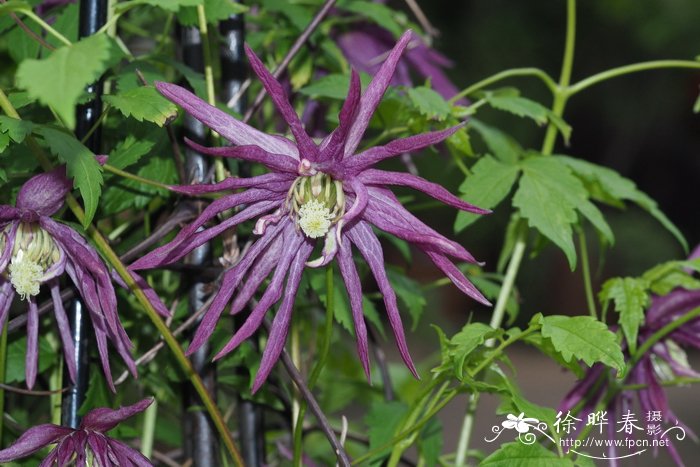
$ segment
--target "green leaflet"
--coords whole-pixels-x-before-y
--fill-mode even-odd
[[[113,54],[111,40],[104,34],[98,34],[82,40],[71,45],[61,47],[52,52],[50,56],[44,59],[26,59],[19,65],[16,77],[18,85],[27,91],[31,97],[54,109],[59,116],[70,129],[75,128],[75,106],[87,85],[97,80],[108,67]]]
[[[584,361],[589,367],[597,362],[601,362],[617,370],[619,375],[624,369],[626,363],[615,334],[611,332],[605,324],[590,316],[578,316],[574,317],[555,315],[537,318],[542,325],[541,333],[543,337],[550,338],[555,349],[560,352],[565,361],[569,361],[573,358]]]
[[[452,360],[457,378],[461,380],[464,376],[464,364],[478,346],[482,345],[489,338],[493,337],[500,332],[485,324],[476,322],[467,325],[450,339],[449,344],[450,349],[448,355]]]
[[[313,97],[323,97],[340,100],[344,100],[347,96],[350,79],[350,75],[336,74],[331,74],[316,80],[298,91],[302,94]],[[362,86],[365,87],[370,81],[369,76],[364,73],[360,75]]]
[[[29,121],[16,119],[8,116],[2,115],[0,118],[0,133],[4,134],[16,143],[21,143],[27,135],[31,134],[34,129],[35,125]]]
[[[398,401],[386,402],[381,401],[373,404],[365,418],[365,422],[368,427],[369,446],[370,450],[386,444],[393,438],[395,432],[408,409],[406,405]],[[387,456],[391,448],[387,448],[386,450],[372,459],[372,465],[377,465],[377,461]]]
[[[41,126],[34,130],[36,134],[42,137],[52,153],[56,155],[67,167],[67,175],[74,180],[74,185],[81,193],[85,210],[85,216],[82,227],[86,228],[91,222],[95,214],[102,189],[103,178],[102,170],[93,153],[73,136],[60,130],[45,126]]]
[[[475,119],[469,121],[469,126],[478,132],[481,136],[489,149],[494,156],[504,163],[514,163],[519,159],[523,152],[522,147],[510,136],[497,128],[485,124]]]
[[[516,180],[520,170],[518,166],[503,163],[486,154],[472,168],[472,175],[465,179],[459,188],[462,199],[481,208],[490,209],[494,208],[507,196]],[[457,215],[454,226],[455,232],[460,232],[471,224],[484,216],[461,211]]]
[[[565,142],[568,142],[572,129],[563,119],[555,114],[549,109],[537,102],[517,95],[510,95],[499,93],[495,94],[487,92],[486,99],[493,108],[508,112],[520,117],[533,119],[539,125],[543,125],[549,121],[562,135]]]
[[[605,307],[611,301],[613,301],[615,310],[619,313],[618,321],[623,331],[631,353],[636,352],[637,342],[637,337],[639,328],[644,322],[645,317],[644,310],[649,304],[649,296],[647,290],[650,284],[647,280],[635,278],[628,277],[624,278],[614,278],[609,280],[604,284],[599,296]]]
[[[152,86],[142,86],[114,95],[107,95],[103,97],[104,101],[108,103],[120,111],[125,117],[132,117],[140,122],[145,120],[156,124],[161,127],[177,116],[177,107],[171,102],[166,99]]]
[[[426,306],[426,300],[422,292],[420,285],[413,280],[407,277],[404,273],[400,273],[387,267],[387,275],[392,287],[405,306],[412,319],[412,330],[415,330]]]
[[[381,27],[387,29],[396,37],[400,36],[404,31],[406,27],[396,21],[400,14],[383,4],[364,0],[354,0],[338,6],[338,8],[359,14],[368,20],[375,23]]]
[[[440,94],[433,90],[427,87],[407,88],[407,93],[413,104],[420,113],[428,118],[443,121],[451,114],[451,110],[450,106]]]
[[[500,448],[485,459],[479,465],[482,467],[511,467],[515,465],[519,467],[574,467],[574,462],[567,458],[560,458],[537,442],[533,444],[529,445],[517,441],[502,445]]]
[[[123,169],[138,162],[142,156],[148,153],[155,144],[151,141],[147,140],[137,141],[133,135],[128,135],[126,139],[118,144],[112,151],[109,156],[108,163],[112,166],[119,169]]]

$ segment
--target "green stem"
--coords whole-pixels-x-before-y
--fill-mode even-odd
[[[528,67],[529,68],[519,68],[502,71],[484,79],[466,88],[449,100],[450,103],[454,103],[460,99],[466,97],[483,88],[499,81],[513,77],[530,76],[534,76],[541,79],[550,91],[556,92],[557,86],[555,82],[547,73],[540,69]]]
[[[7,325],[4,325],[0,336],[0,383],[5,384],[6,370],[7,344]],[[5,397],[5,390],[0,387],[0,445],[2,441],[4,427]]]
[[[156,423],[158,410],[158,402],[155,398],[151,404],[144,413],[143,428],[141,436],[141,441],[140,450],[143,455],[148,458],[152,456]]]
[[[330,348],[333,329],[334,315],[334,278],[333,267],[331,263],[326,270],[326,318],[321,346],[317,361],[310,374],[307,384],[310,391],[314,388],[326,363]],[[294,451],[293,466],[302,466],[301,460],[303,437],[303,421],[308,406],[306,401],[302,401],[294,431]]]
[[[518,235],[502,286],[499,292],[494,310],[489,325],[495,329],[500,328],[503,320],[507,304],[513,290],[515,281],[525,252],[527,239],[527,229],[522,226]]]
[[[17,10],[22,13],[31,19],[35,22],[50,34],[57,38],[59,41],[68,46],[72,45],[71,41],[69,40],[42,19],[31,10],[27,9]]]
[[[474,420],[480,394],[477,391],[470,394],[468,401],[467,408],[460,433],[454,464],[456,466],[462,466],[466,465],[467,455],[469,447],[469,443],[474,424]]]
[[[115,167],[108,164],[105,164],[103,167],[105,171],[109,172],[124,178],[136,181],[143,184],[166,190],[170,189],[168,185],[152,180],[127,172]]]
[[[585,234],[582,229],[579,232],[579,240],[583,279],[586,298],[589,313],[592,317],[597,319],[597,314],[596,305],[593,292],[590,271],[589,258]]]
[[[592,86],[612,78],[647,70],[675,68],[683,68],[700,69],[700,62],[696,61],[682,60],[657,60],[655,61],[643,62],[619,67],[601,72],[584,79],[569,87],[566,92],[569,97],[582,91]]]
[[[87,229],[87,234],[101,252],[104,257],[126,284],[142,307],[153,324],[158,330],[180,366],[200,397],[221,437],[226,448],[236,465],[243,466],[243,461],[221,413],[200,377],[193,368],[190,361],[185,355],[177,340],[170,330],[160,317],[148,298],[136,283],[130,272],[111,247],[105,237],[91,224]],[[52,165],[43,151],[36,143],[32,144],[33,138],[28,136],[28,143],[44,170],[48,171],[52,169]],[[66,204],[80,222],[84,221],[85,213],[73,195],[68,194],[65,199]],[[0,105],[10,117],[20,119],[19,115],[7,98],[4,92],[0,89]]]
[[[700,383],[700,378],[684,377],[680,377],[672,380],[666,381],[659,381],[658,384],[667,387],[680,386],[692,384],[696,384]],[[633,390],[639,390],[648,388],[650,386],[647,384],[631,384],[622,386],[621,391]]]

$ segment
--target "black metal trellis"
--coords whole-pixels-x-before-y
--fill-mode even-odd
[[[62,424],[76,429],[80,422],[79,409],[84,401],[88,385],[88,371],[89,367],[88,350],[88,331],[90,324],[87,318],[87,311],[82,301],[74,298],[68,309],[68,316],[75,348],[74,358],[76,363],[76,381],[64,395],[62,402]],[[106,23],[108,7],[108,0],[81,0],[79,10],[79,38],[90,36],[99,30]],[[76,137],[81,140],[98,121],[102,111],[101,97],[103,83],[99,81],[87,87],[87,92],[94,93],[94,99],[76,108]],[[94,153],[98,155],[101,151],[101,131],[99,126],[84,143]],[[64,380],[68,379],[68,371],[64,368]]]

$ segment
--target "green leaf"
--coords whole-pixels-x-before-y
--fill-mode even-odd
[[[493,108],[511,113],[517,116],[529,118],[533,120],[540,125],[547,123],[548,117],[548,109],[539,103],[523,97],[512,95],[492,94],[487,92],[486,100]]]
[[[73,136],[62,131],[45,126],[41,126],[35,130],[36,134],[42,136],[46,145],[67,167],[67,175],[74,180],[74,185],[81,193],[85,209],[85,217],[82,222],[85,229],[91,222],[95,214],[101,193],[103,180],[102,169],[92,152]]]
[[[0,133],[5,133],[10,139],[16,143],[21,143],[27,135],[31,134],[35,126],[32,122],[18,119],[2,115],[4,116],[0,116]]]
[[[250,8],[240,3],[229,0],[225,1],[219,0],[203,0],[206,20],[210,24],[215,24],[220,21],[228,19],[232,15],[241,14],[247,12]],[[177,17],[179,22],[185,26],[198,26],[198,15],[196,7],[186,6],[179,10]],[[198,4],[202,3],[200,0]]]
[[[429,118],[433,118],[441,122],[450,115],[451,111],[450,106],[442,96],[435,91],[427,87],[416,87],[407,89],[407,93],[413,104],[421,114]]]
[[[121,3],[120,2],[116,10],[118,12],[122,12],[135,6],[142,5],[149,5],[161,8],[167,11],[176,12],[182,7],[194,6],[201,5],[204,0],[133,0]]]
[[[567,458],[560,458],[540,444],[536,443],[529,445],[519,442],[505,443],[496,451],[490,455],[480,463],[480,467],[511,467],[515,465],[519,467],[574,467],[573,462]]]
[[[586,183],[588,190],[593,198],[617,207],[623,207],[622,201],[632,201],[645,210],[668,230],[681,244],[686,251],[688,251],[688,245],[683,235],[658,207],[657,203],[642,191],[638,190],[634,182],[622,176],[612,169],[594,164],[586,161],[566,156],[557,156],[557,159],[564,163],[579,177]]]
[[[417,445],[419,453],[427,467],[433,467],[437,465],[438,459],[442,451],[443,441],[443,427],[441,421],[436,418],[432,418],[424,427],[421,431],[417,441]]]
[[[462,199],[481,208],[490,209],[494,208],[507,196],[516,180],[520,170],[518,166],[500,162],[489,155],[485,155],[472,168],[472,175],[466,178],[459,188]],[[460,232],[483,216],[471,213],[460,211],[455,220],[454,232]]]
[[[469,126],[478,132],[481,136],[492,154],[504,163],[515,163],[520,157],[523,152],[522,147],[510,136],[498,129],[485,124],[475,119],[469,121]]]
[[[422,293],[422,289],[418,283],[408,277],[404,274],[391,269],[387,269],[387,275],[393,289],[406,307],[412,319],[412,330],[415,330],[426,305],[426,300]]]
[[[27,338],[23,336],[9,343],[7,347],[5,383],[13,383],[25,380],[25,362]],[[38,374],[49,368],[55,360],[56,356],[56,352],[51,347],[46,337],[40,336],[39,341]]]
[[[107,95],[103,97],[105,101],[119,110],[126,117],[130,116],[141,122],[145,120],[156,124],[161,127],[177,116],[177,107],[171,102],[158,93],[158,91],[152,86],[142,86],[125,92],[114,95]]]
[[[569,361],[573,358],[584,361],[589,367],[597,362],[601,362],[615,369],[620,373],[624,370],[625,363],[624,358],[615,334],[611,332],[605,324],[590,316],[577,316],[573,317],[556,315],[541,318],[542,327],[541,332],[543,337],[550,338],[555,348],[561,353],[564,360]]]
[[[346,98],[349,86],[350,76],[341,74],[330,74],[317,80],[311,84],[300,89],[300,93],[314,98],[323,97],[340,100],[344,100]],[[360,75],[363,87],[366,87],[370,80],[369,76],[364,73]]]
[[[119,169],[123,169],[139,161],[141,157],[149,152],[155,144],[151,141],[147,140],[137,141],[133,135],[128,135],[125,140],[117,144],[110,154],[107,162],[112,166]]]
[[[300,31],[304,30],[312,20],[312,14],[309,9],[299,4],[291,2],[287,0],[264,0],[262,7],[263,11],[270,12],[279,12],[284,16]]]
[[[487,339],[495,336],[498,331],[485,324],[476,322],[468,324],[450,339],[450,348],[449,355],[454,363],[455,372],[458,379],[463,379],[464,373],[464,364],[478,346],[482,345]]]
[[[31,5],[24,1],[12,0],[7,1],[7,2],[0,4],[0,15],[8,14],[16,11],[27,10],[31,10]]]
[[[26,59],[19,65],[16,76],[18,85],[27,91],[31,97],[54,109],[68,127],[72,129],[75,127],[75,106],[87,85],[97,80],[107,68],[111,57],[112,45],[109,38],[104,34],[98,34],[82,40],[69,46],[61,47],[52,52],[50,56],[42,60]]]
[[[650,299],[647,290],[650,284],[647,280],[629,277],[625,278],[614,278],[607,281],[603,286],[599,296],[605,307],[612,300],[615,306],[615,310],[619,313],[619,317],[618,321],[622,329],[630,349],[632,353],[636,352],[638,329],[644,322],[645,315],[644,311],[649,304]]]
[[[406,405],[398,401],[384,402],[374,402],[364,420],[368,427],[369,447],[370,450],[374,449],[387,443],[392,439],[395,432],[407,411]],[[391,448],[388,448],[372,459],[373,464],[380,460],[388,454]]]
[[[100,371],[91,371],[91,373],[88,388],[85,394],[85,399],[79,409],[79,414],[84,415],[89,411],[97,407],[111,407],[113,403],[112,393],[107,386],[104,378]]]
[[[574,359],[566,360],[558,350],[554,346],[551,339],[543,337],[541,334],[534,333],[527,336],[522,340],[526,343],[532,345],[556,362],[561,366],[568,369],[579,379],[584,377],[585,373],[578,361]]]
[[[406,28],[396,21],[398,13],[390,8],[383,4],[370,1],[360,0],[354,0],[346,4],[339,5],[338,8],[358,14],[370,21],[391,32],[396,37],[400,36]]]

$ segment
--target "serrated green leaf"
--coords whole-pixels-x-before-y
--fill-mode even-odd
[[[645,316],[644,311],[649,304],[649,296],[647,290],[649,286],[649,282],[643,279],[627,277],[625,278],[614,278],[607,281],[603,286],[599,296],[605,307],[611,301],[613,301],[615,310],[619,313],[619,317],[618,321],[622,329],[632,354],[636,351],[638,330],[641,325],[643,325]]]
[[[426,305],[426,300],[422,292],[419,284],[405,275],[387,268],[387,275],[393,289],[404,304],[408,312],[412,319],[412,330],[415,330]]]
[[[449,355],[454,363],[456,377],[461,380],[464,375],[464,365],[467,360],[475,349],[484,343],[487,339],[495,336],[499,332],[485,324],[476,322],[468,324],[450,339],[450,348]]]
[[[377,448],[389,442],[392,438],[395,432],[408,409],[406,405],[401,402],[396,401],[386,402],[374,402],[364,420],[368,428],[369,446],[370,450]],[[387,449],[373,457],[372,464],[387,456],[391,448]]]
[[[496,109],[508,112],[520,117],[525,117],[534,120],[537,124],[542,125],[547,122],[549,114],[547,108],[536,102],[520,96],[515,96],[493,95],[487,94],[486,99],[489,104]]]
[[[427,87],[414,87],[407,89],[407,93],[416,109],[424,116],[441,121],[445,120],[451,113],[451,107],[442,96],[435,91]]]
[[[589,367],[597,362],[601,362],[615,369],[620,373],[624,370],[625,364],[624,357],[616,337],[605,324],[590,316],[577,316],[573,317],[556,315],[541,318],[542,327],[541,332],[543,337],[551,339],[552,343],[566,361],[570,361],[573,358],[584,361]]]
[[[518,160],[523,152],[522,148],[513,138],[496,128],[485,124],[473,118],[469,123],[469,126],[478,132],[481,136],[492,154],[500,160],[505,163],[513,164]]]
[[[148,121],[156,124],[161,127],[169,121],[173,119],[177,116],[177,107],[173,103],[166,99],[152,86],[142,86],[114,95],[107,95],[103,97],[104,101],[115,107],[126,117],[130,116],[134,118],[138,121]]]
[[[487,209],[491,209],[495,207],[507,196],[516,180],[520,170],[518,166],[500,162],[487,154],[479,160],[472,168],[472,174],[466,178],[459,188],[462,199],[479,207]],[[460,211],[456,217],[454,229],[458,233],[483,216],[471,213]]]
[[[519,442],[513,442],[504,444],[480,463],[480,467],[511,467],[515,465],[519,467],[574,467],[573,462],[567,458],[560,458],[537,442],[530,445]]]
[[[578,361],[574,359],[568,360],[564,359],[561,353],[554,346],[550,338],[545,338],[540,334],[531,334],[522,339],[526,343],[532,345],[556,362],[561,366],[568,369],[579,379],[584,377],[585,373]]]
[[[438,459],[441,453],[443,444],[443,427],[441,421],[436,418],[432,418],[421,431],[417,441],[417,445],[419,453],[426,467],[433,467],[437,465]]]
[[[31,134],[35,126],[32,122],[18,119],[2,115],[4,116],[0,116],[0,133],[4,133],[13,141],[17,143],[21,143],[27,135]]]
[[[572,169],[574,173],[586,182],[588,190],[593,198],[617,207],[622,207],[621,201],[632,201],[645,210],[668,230],[681,244],[686,251],[688,251],[688,245],[683,235],[658,207],[657,203],[646,194],[638,189],[634,182],[622,176],[612,169],[594,164],[583,160],[564,156],[555,157]]]
[[[87,85],[97,80],[107,68],[110,60],[112,47],[110,40],[105,34],[98,34],[87,38],[68,46],[61,47],[52,52],[50,56],[44,59],[26,59],[19,65],[16,76],[18,85],[27,91],[31,97],[54,109],[68,127],[72,129],[75,127],[75,106]]]
[[[68,178],[74,179],[74,185],[80,192],[83,199],[85,211],[85,216],[82,227],[86,228],[91,222],[95,214],[101,193],[103,180],[102,169],[92,152],[73,136],[57,129],[42,126],[35,130],[36,134],[43,137],[45,144],[49,147],[50,151],[58,157],[60,161],[66,164]]]
[[[400,36],[405,28],[396,21],[398,13],[387,6],[383,4],[370,1],[360,0],[355,0],[338,6],[338,8],[358,14],[370,21],[391,32],[396,37]]]
[[[133,135],[128,135],[125,140],[117,144],[110,154],[107,162],[112,166],[119,169],[123,169],[139,161],[141,157],[149,152],[154,145],[152,141],[147,140],[137,141]]]
[[[300,89],[300,93],[314,98],[323,97],[334,99],[343,100],[346,98],[349,86],[350,79],[349,75],[335,74],[330,74],[317,80],[311,84]],[[362,86],[365,87],[371,79],[364,73],[360,75]]]

